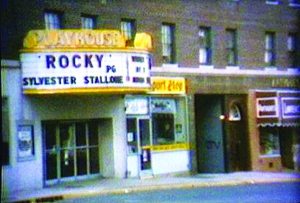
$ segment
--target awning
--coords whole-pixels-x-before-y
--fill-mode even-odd
[[[300,125],[300,123],[260,123],[256,125],[259,127],[299,127]]]

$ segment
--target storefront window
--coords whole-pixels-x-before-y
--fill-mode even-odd
[[[154,145],[157,144],[169,144],[174,143],[174,115],[172,114],[154,113],[153,115],[152,113],[152,117],[153,137],[153,141]]]
[[[275,127],[264,127],[260,128],[260,154],[263,155],[279,155],[280,153],[279,140],[279,136],[278,129]]]
[[[157,98],[152,98],[151,103],[152,127],[153,145],[161,145],[168,144],[183,143],[187,142],[186,130],[185,129],[186,125],[185,120],[185,99],[179,99]]]
[[[126,114],[131,116],[127,118],[127,142],[128,150],[129,154],[133,154],[137,152],[138,146],[138,135],[143,133],[143,132],[151,132],[149,136],[149,140],[144,140],[142,140],[146,138],[141,137],[139,141],[143,145],[162,145],[185,144],[187,143],[187,139],[186,116],[186,101],[185,97],[172,98],[162,97],[133,98],[128,97],[126,101]],[[149,116],[150,125],[143,125],[143,121],[145,117]],[[150,131],[147,128],[147,126],[151,127]],[[144,130],[143,126],[146,128]],[[147,143],[143,142],[147,141]]]

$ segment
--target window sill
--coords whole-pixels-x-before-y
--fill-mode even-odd
[[[293,3],[289,3],[289,6],[292,7],[296,8],[300,8],[300,4]]]
[[[178,64],[177,63],[171,64],[173,63],[165,63],[161,65],[163,66],[161,67],[166,68],[178,68]]]
[[[271,154],[269,155],[261,155],[258,157],[263,158],[279,158],[282,156],[279,154]]]
[[[203,68],[208,69],[214,69],[214,65],[210,65],[206,64],[208,65],[204,64],[199,65],[199,68],[202,69],[202,68],[205,69]]]
[[[275,68],[276,69],[278,68],[275,66],[266,66],[263,68],[267,71],[268,70],[272,70],[272,72]]]
[[[269,5],[279,5],[279,2],[278,1],[274,2],[270,1],[266,1],[266,4]]]
[[[240,68],[240,66],[234,65],[228,65],[227,64],[226,69],[235,70],[239,70]]]

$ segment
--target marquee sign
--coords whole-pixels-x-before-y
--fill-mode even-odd
[[[89,91],[89,88],[104,88],[108,87],[117,88],[143,88],[147,90],[150,88],[149,69],[149,54],[118,53],[90,52],[64,52],[54,53],[27,53],[21,54],[22,68],[22,84],[24,93],[48,93],[50,89],[52,93],[67,92],[76,92],[76,89],[86,89],[83,91]]]
[[[119,31],[113,30],[33,30],[28,33],[24,40],[24,47],[20,56],[22,67],[22,85],[24,94],[35,94],[93,92],[114,92],[119,93],[136,91],[143,92],[150,90],[150,55],[147,50],[152,47],[150,36],[144,33],[137,33],[134,42],[134,47],[126,47],[124,38]]]

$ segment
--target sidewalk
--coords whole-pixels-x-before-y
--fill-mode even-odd
[[[200,174],[188,176],[173,177],[169,176],[161,177],[156,177],[148,179],[140,179],[136,178],[132,179],[101,179],[77,182],[49,187],[37,190],[23,191],[18,192],[9,197],[4,198],[4,202],[40,202],[57,200],[73,198],[96,195],[113,194],[119,194],[154,190],[171,189],[219,186],[224,186],[248,184],[270,183],[275,182],[285,182],[300,181],[300,173],[290,172],[240,172],[221,174]]]

